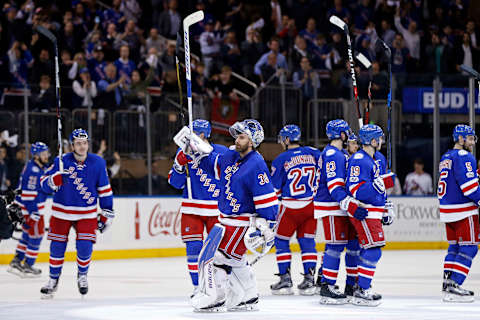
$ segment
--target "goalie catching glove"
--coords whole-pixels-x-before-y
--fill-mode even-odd
[[[262,256],[269,252],[273,246],[275,237],[275,231],[276,221],[268,221],[263,218],[252,218],[252,222],[246,233],[244,237],[244,242],[247,249],[258,256]]]
[[[199,136],[192,132],[191,133],[189,128],[185,126],[177,133],[173,139],[176,144],[180,147],[185,155],[191,157],[194,163],[194,164],[198,165],[199,161],[204,157],[209,155],[213,151],[213,147],[208,143],[202,140]]]
[[[98,214],[97,220],[97,224],[98,230],[102,233],[104,233],[112,223],[112,221],[115,216],[115,214],[113,210],[106,209],[102,209],[102,212]]]

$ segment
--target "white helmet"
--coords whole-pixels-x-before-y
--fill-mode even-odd
[[[254,119],[246,119],[242,121],[234,123],[229,129],[231,136],[236,139],[238,135],[243,133],[248,135],[251,140],[253,144],[254,148],[256,148],[263,142],[264,138],[264,131],[262,127],[258,121]]]

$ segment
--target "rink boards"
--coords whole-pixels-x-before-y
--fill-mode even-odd
[[[185,250],[181,238],[181,215],[179,211],[181,203],[181,198],[175,197],[115,197],[114,202],[116,217],[110,229],[104,235],[99,233],[94,249],[93,259],[110,259],[143,258],[175,256],[185,255]],[[384,227],[387,244],[386,249],[442,249],[447,247],[444,226],[439,220],[438,199],[431,197],[394,197],[390,199],[395,203],[397,217],[393,225]],[[11,239],[0,243],[0,264],[9,263],[13,256],[17,241]],[[66,257],[67,261],[75,261],[75,233],[72,229],[70,234]],[[48,261],[48,248],[49,242],[44,238],[40,250],[38,261],[43,262]],[[317,231],[318,248],[323,249],[323,231],[320,222]],[[292,251],[298,251],[298,246],[293,239]],[[47,211],[46,224],[48,225],[49,214]],[[51,204],[51,198],[47,203],[47,209]]]

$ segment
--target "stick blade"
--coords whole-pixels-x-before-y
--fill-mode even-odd
[[[357,53],[356,58],[359,62],[360,61],[365,68],[368,69],[371,67],[371,63],[366,56],[361,53]]]
[[[378,38],[375,45],[377,46],[375,47],[379,49],[377,50],[383,50],[388,59],[390,59],[391,55],[391,50],[390,48],[382,39]]]
[[[346,23],[341,19],[337,16],[333,15],[329,18],[330,23],[334,24],[335,25],[341,29],[344,30],[346,25]]]
[[[475,70],[472,68],[466,65],[462,64],[460,67],[461,70],[467,73],[471,76],[477,79],[478,80],[480,80],[480,73]]]
[[[51,41],[55,43],[57,42],[57,40],[55,36],[51,31],[44,27],[40,25],[35,28],[35,29],[37,32],[43,35],[49,39]]]
[[[203,20],[204,18],[204,12],[201,10],[199,10],[189,15],[183,20],[183,24],[184,30],[188,30],[189,27],[194,24]]]

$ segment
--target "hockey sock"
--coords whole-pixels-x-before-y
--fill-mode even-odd
[[[326,282],[330,285],[334,285],[337,279],[340,261],[341,254],[344,249],[345,245],[341,244],[329,244],[327,243],[325,247],[325,252],[323,257],[322,276],[322,282]]]
[[[356,284],[357,275],[358,271],[358,263],[360,252],[360,247],[357,239],[353,240],[349,240],[346,247],[345,263],[346,267],[346,284],[352,286]]]
[[[41,241],[42,241],[42,237],[38,237],[40,238],[30,238],[27,248],[26,256],[26,260],[25,261],[28,265],[33,266],[36,260],[38,253]]]
[[[314,238],[308,238],[302,237],[304,238],[298,238],[298,241],[301,249],[302,255],[302,261],[304,269],[304,274],[308,274],[309,270],[313,269],[315,272],[317,260],[317,254],[315,246],[315,242]]]
[[[362,250],[361,251],[359,259],[358,274],[358,284],[361,288],[365,289],[369,289],[371,285],[373,279],[377,264],[380,259],[382,253],[380,247],[371,248]]]
[[[23,261],[25,257],[25,255],[27,248],[29,240],[29,236],[27,231],[24,230],[22,233],[22,236],[17,245],[15,256],[21,261]]]
[[[186,243],[186,249],[187,257],[188,271],[189,271],[192,283],[194,286],[198,286],[198,256],[201,250],[203,245],[202,241],[189,241],[187,242]]]
[[[93,249],[93,242],[90,240],[76,240],[77,258],[78,273],[81,274],[87,274],[88,272],[89,267],[91,259],[91,257]]]
[[[453,271],[453,266],[455,262],[459,249],[459,245],[457,244],[450,244],[448,248],[448,251],[446,257],[445,255],[444,264],[444,278],[448,278],[451,276],[445,276],[451,274]]]
[[[460,245],[459,250],[454,263],[452,265],[452,273],[450,279],[454,280],[458,285],[462,285],[468,274],[472,263],[473,258],[475,257],[478,251],[478,245]]]
[[[291,253],[290,249],[289,240],[286,240],[275,237],[276,257],[278,266],[279,274],[283,274],[287,273],[290,269],[291,261]]]
[[[55,241],[51,240],[50,251],[50,260],[49,258],[50,266],[50,278],[54,279],[58,279],[60,276],[62,269],[64,260],[64,256],[67,245],[67,242],[63,242]]]

